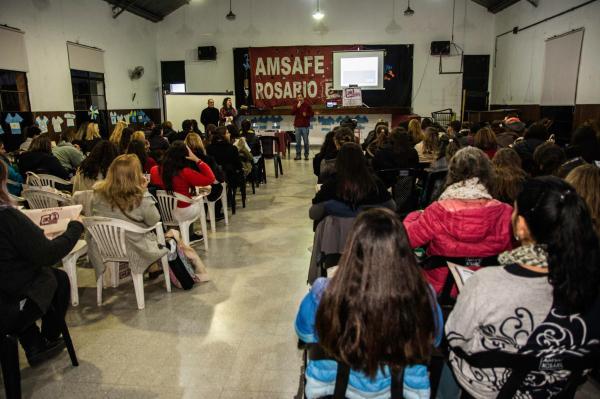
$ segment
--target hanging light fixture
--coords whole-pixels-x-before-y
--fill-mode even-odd
[[[232,0],[230,0],[230,8],[229,12],[226,16],[226,19],[231,21],[235,20],[236,16],[232,11]]]
[[[410,4],[410,0],[408,0],[408,4],[407,8],[404,12],[404,16],[410,17],[410,16],[414,15],[415,11],[411,9]]]
[[[320,11],[320,0],[317,0],[317,7],[312,16],[315,20],[321,20],[326,15]]]

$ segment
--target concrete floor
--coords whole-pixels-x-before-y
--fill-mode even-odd
[[[229,227],[219,221],[216,234],[209,234],[209,253],[204,252],[202,244],[194,246],[209,269],[212,281],[185,292],[174,287],[171,295],[165,292],[162,278],[145,285],[146,309],[138,312],[132,283],[104,290],[104,306],[96,307],[94,277],[90,269],[78,268],[80,305],[69,310],[68,322],[80,362],[77,368],[71,366],[66,352],[35,369],[29,368],[23,355],[21,361],[24,398],[150,398],[261,399],[292,398],[298,386],[301,357],[297,350],[293,322],[300,301],[308,289],[305,284],[310,255],[307,248],[312,245],[312,228],[307,213],[314,190],[312,162],[283,160],[284,176],[274,179],[272,164],[267,163],[268,184],[260,187],[255,195],[249,194],[246,208],[231,217]],[[588,384],[578,398],[600,397],[600,390]]]

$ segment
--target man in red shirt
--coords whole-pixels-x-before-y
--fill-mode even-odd
[[[314,113],[310,105],[304,101],[303,95],[299,94],[297,97],[297,103],[294,104],[292,108],[292,113],[295,117],[294,122],[296,145],[296,155],[295,160],[301,160],[301,148],[302,150],[301,140],[304,140],[304,152],[305,160],[309,160],[309,142],[308,138],[309,132],[310,120]]]

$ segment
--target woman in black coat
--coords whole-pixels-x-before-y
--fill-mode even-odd
[[[389,169],[400,169],[417,168],[419,164],[419,159],[418,154],[411,142],[411,138],[408,132],[402,128],[396,128],[391,132],[388,143],[375,153],[372,162],[372,166],[377,175],[384,183],[386,187],[390,187],[395,183],[396,173],[392,172],[382,172],[382,170]]]
[[[46,133],[35,138],[32,142],[29,151],[23,153],[19,156],[18,161],[19,170],[25,179],[26,177],[26,172],[33,172],[37,174],[47,174],[56,176],[62,179],[69,180],[70,176],[68,172],[63,167],[57,158],[52,153],[51,141]]]
[[[13,206],[6,190],[7,168],[0,161],[0,333],[17,333],[29,363],[33,366],[48,358],[50,355],[59,353],[64,347],[59,324],[55,320],[64,319],[68,307],[70,292],[69,281],[65,272],[51,266],[57,263],[72,250],[83,232],[83,226],[79,218],[70,222],[65,232],[52,240],[47,239],[42,229],[37,226],[24,214]],[[42,317],[42,325],[41,332],[35,321]]]

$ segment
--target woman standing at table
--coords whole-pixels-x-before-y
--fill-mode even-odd
[[[231,97],[226,97],[223,101],[223,105],[220,110],[219,115],[220,125],[225,125],[233,124],[237,115],[237,110],[233,106]]]

